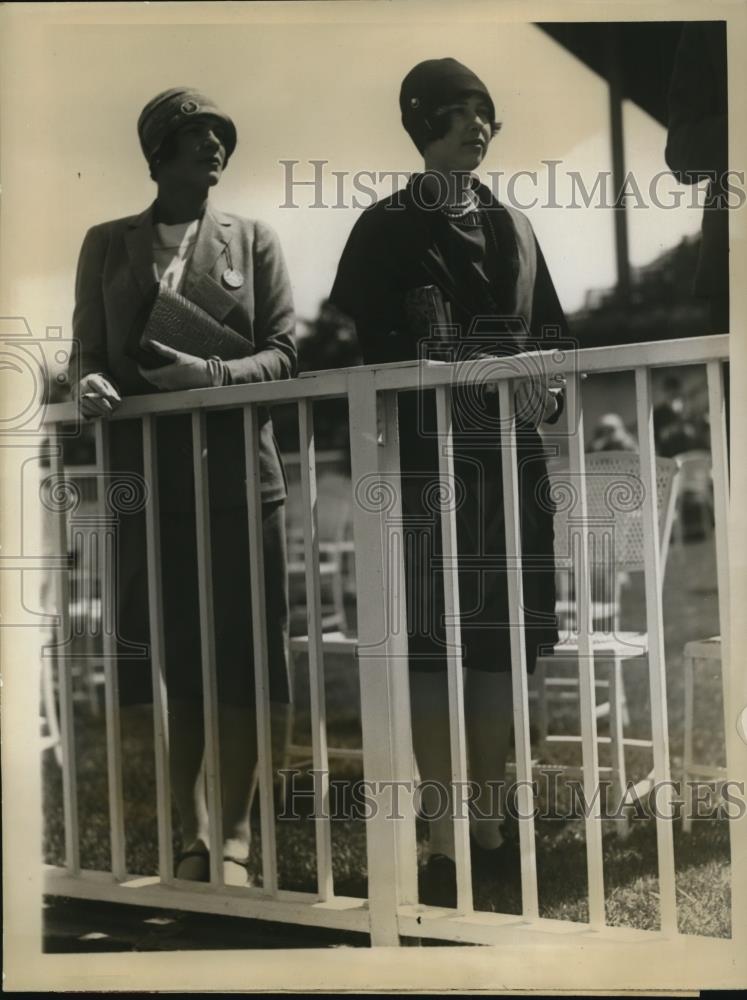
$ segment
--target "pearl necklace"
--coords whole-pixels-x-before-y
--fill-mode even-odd
[[[478,199],[472,190],[467,190],[467,202],[457,206],[440,205],[440,210],[447,218],[454,219],[460,218],[472,212],[476,211],[479,207]]]

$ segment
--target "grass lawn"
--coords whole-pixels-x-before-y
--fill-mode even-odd
[[[685,642],[719,633],[713,546],[710,541],[692,542],[669,554],[664,608],[671,765],[676,779],[681,763],[683,701],[682,682],[682,653]],[[729,829],[726,820],[697,820],[689,836],[674,824],[679,931],[718,937],[729,936]],[[658,927],[658,891],[655,824],[649,819],[634,820],[629,837],[617,838],[613,823],[604,833],[606,916],[610,925],[650,929]],[[588,920],[584,823],[576,818],[538,820],[535,827],[541,916],[580,921]],[[157,866],[154,769],[150,709],[142,709],[123,730],[123,749],[128,871],[155,875]],[[109,868],[107,789],[103,716],[93,717],[86,703],[76,703],[77,745],[82,865],[86,868]],[[315,890],[314,827],[309,817],[277,821],[279,880],[281,888]],[[331,744],[360,746],[359,701],[356,678],[349,662],[331,658],[327,666],[327,706]],[[363,820],[345,819],[332,822],[333,866],[337,893],[366,896],[366,834]],[[696,692],[696,758],[717,764],[723,760],[723,719],[718,675],[703,669]],[[44,755],[44,861],[61,865],[64,851],[60,772],[51,754]],[[626,689],[631,717],[628,736],[650,736],[648,682],[644,664],[632,662],[626,670]],[[486,881],[477,892],[476,907],[519,914],[521,906],[519,885]],[[622,628],[644,628],[645,620],[642,590],[636,585],[625,595]],[[298,676],[297,741],[308,731],[307,686],[302,665]],[[650,751],[628,751],[629,778],[640,779],[652,768]],[[261,869],[259,815],[255,809],[252,867],[259,882]],[[339,763],[330,776],[343,785],[359,776],[355,763]],[[574,725],[572,715],[557,718],[556,729]],[[558,811],[565,815],[567,802],[561,793]],[[560,751],[548,763],[562,762]]]

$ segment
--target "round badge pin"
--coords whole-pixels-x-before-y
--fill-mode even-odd
[[[223,281],[229,288],[236,289],[240,288],[243,284],[244,280],[243,275],[235,269],[228,268],[223,272],[222,277]]]

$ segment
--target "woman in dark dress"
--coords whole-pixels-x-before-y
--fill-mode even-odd
[[[468,68],[449,58],[419,63],[403,80],[400,97],[402,122],[424,158],[425,173],[412,177],[405,189],[369,208],[356,222],[341,258],[330,299],[355,322],[365,364],[429,357],[450,360],[508,355],[546,347],[565,332],[565,321],[550,276],[528,220],[519,211],[502,206],[473,175],[499,128],[488,89]],[[504,839],[502,805],[488,784],[504,779],[512,715],[509,622],[497,391],[454,386],[452,404],[462,646],[470,778],[480,787],[471,821],[473,868],[505,866],[511,847]],[[399,395],[399,414],[413,737],[421,780],[449,786],[450,770],[440,520],[432,499],[439,478],[434,393],[412,391]],[[517,389],[517,430],[522,534],[525,634],[528,670],[533,670],[537,652],[556,642],[552,512],[543,485],[546,469],[538,422],[559,418],[563,390],[536,373]],[[455,906],[454,839],[450,814],[429,821],[429,856],[420,898],[438,905]],[[434,336],[416,303],[438,288],[451,329],[442,337]]]
[[[209,98],[193,89],[173,88],[154,97],[137,120],[140,142],[158,191],[155,202],[139,215],[95,225],[85,237],[78,265],[74,327],[79,406],[86,417],[108,417],[125,396],[294,377],[296,367],[295,322],[289,281],[277,237],[264,223],[219,212],[209,204],[208,193],[218,182],[238,140],[233,121]],[[206,423],[211,524],[212,577],[223,811],[223,875],[228,883],[246,884],[249,849],[249,814],[257,755],[245,457],[241,410],[209,412]],[[205,882],[209,876],[209,829],[202,769],[204,743],[191,414],[174,413],[157,419],[157,443],[165,653],[169,703],[171,786],[181,822],[183,852],[177,860],[176,876]],[[117,649],[121,705],[134,706],[152,699],[144,511],[117,511]],[[288,611],[284,522],[285,478],[268,410],[258,410],[270,698],[288,703],[290,694],[287,658]],[[247,342],[244,357],[205,359],[163,347],[154,349],[169,363],[143,368],[132,355],[131,341],[158,285],[179,293]],[[113,421],[108,429],[113,475],[143,473],[141,422]]]

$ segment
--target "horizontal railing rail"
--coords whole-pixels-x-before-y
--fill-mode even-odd
[[[573,350],[527,352],[507,358],[478,358],[453,362],[426,360],[380,364],[304,373],[295,379],[126,397],[108,420],[128,419],[147,414],[162,414],[200,409],[230,409],[246,404],[278,404],[348,395],[348,378],[366,372],[374,376],[377,391],[430,388],[442,385],[465,384],[474,380],[482,383],[515,378],[522,368],[527,375],[539,369],[550,375],[560,374],[629,371],[641,366],[648,368],[700,364],[729,358],[729,335],[716,335],[702,337],[627,345]],[[79,420],[75,403],[49,404],[45,409],[44,424]]]
[[[110,420],[141,420],[146,501],[147,559],[156,772],[159,876],[146,879],[126,873],[118,676],[113,635],[105,636],[105,717],[112,861],[109,873],[81,870],[78,790],[74,763],[75,725],[71,671],[64,654],[69,598],[68,573],[58,570],[58,658],[66,866],[49,870],[49,892],[219,912],[366,931],[374,943],[397,944],[401,935],[418,936],[426,918],[429,937],[497,943],[515,918],[474,912],[468,828],[455,823],[457,909],[439,913],[418,904],[414,792],[396,823],[387,817],[387,787],[414,776],[407,669],[407,641],[400,490],[394,488],[385,499],[376,485],[396,483],[399,473],[398,392],[432,388],[436,398],[440,477],[453,477],[452,387],[495,382],[499,385],[500,435],[507,546],[516,774],[519,786],[522,922],[545,935],[570,924],[539,917],[535,832],[532,809],[528,679],[522,635],[523,612],[516,418],[511,381],[538,373],[567,378],[568,463],[571,474],[583,483],[585,471],[582,389],[584,377],[605,372],[633,371],[642,486],[649,685],[655,780],[663,786],[671,779],[651,378],[652,368],[682,365],[705,365],[708,383],[720,621],[726,679],[729,661],[728,474],[723,363],[729,359],[728,336],[718,336],[571,351],[568,347],[501,358],[452,362],[422,361],[307,373],[298,379],[125,398]],[[352,484],[372,483],[371,502],[352,504],[357,598],[357,659],[360,684],[364,779],[373,785],[374,815],[367,819],[368,899],[335,896],[330,818],[324,809],[315,819],[317,891],[288,893],[278,886],[259,475],[257,407],[291,404],[297,406],[306,580],[312,754],[314,770],[323,776],[316,793],[320,802],[328,801],[329,780],[319,562],[314,401],[341,396],[348,401]],[[168,692],[166,684],[155,424],[160,415],[191,413],[204,700],[205,764],[211,842],[221,843],[221,787],[211,576],[211,553],[206,420],[209,411],[243,410],[254,647],[263,887],[242,889],[223,885],[217,851],[211,858],[210,883],[205,885],[174,880],[170,805]],[[579,538],[573,569],[578,608],[581,745],[585,795],[594,803],[599,774],[588,534],[582,490]],[[456,517],[453,505],[440,510],[443,549],[452,780],[464,789],[468,776],[460,649]],[[632,932],[606,926],[600,812],[594,806],[586,820],[589,923],[576,926],[629,940]],[[661,933],[676,934],[677,922],[672,822],[656,818]],[[74,403],[48,406],[50,475],[65,479],[62,454],[66,426],[79,420]],[[96,471],[108,472],[108,423],[96,420]],[[69,512],[63,503],[55,508],[57,548],[64,554]],[[724,700],[726,719],[733,708],[728,683]],[[103,608],[115,606],[110,592],[103,595]]]

